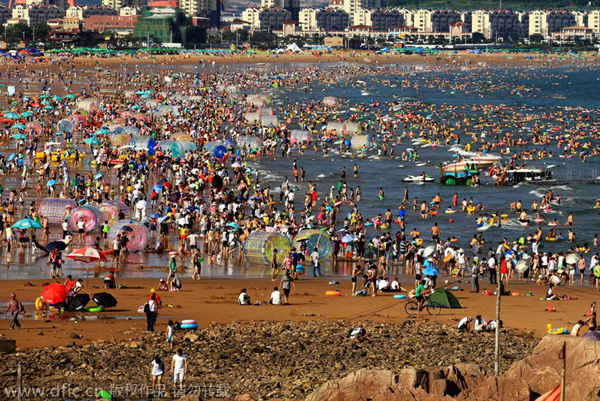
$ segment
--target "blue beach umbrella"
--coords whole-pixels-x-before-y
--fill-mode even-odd
[[[439,275],[439,271],[435,268],[431,267],[428,267],[422,271],[422,274],[430,276],[435,276]]]
[[[15,223],[12,227],[13,228],[19,229],[21,230],[25,230],[30,228],[39,229],[43,228],[42,224],[37,221],[30,218],[25,218]]]

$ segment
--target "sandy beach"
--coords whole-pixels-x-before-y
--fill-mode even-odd
[[[269,279],[214,279],[195,281],[184,278],[181,292],[158,292],[163,303],[157,324],[157,331],[165,331],[168,320],[194,319],[202,329],[214,322],[224,324],[234,322],[273,321],[343,320],[353,322],[358,328],[364,319],[384,322],[401,323],[409,319],[404,309],[404,301],[395,299],[391,293],[381,293],[376,297],[350,297],[350,280],[345,280],[339,285],[328,285],[329,281],[340,278],[314,278],[306,276],[297,281],[297,290],[292,290],[289,306],[241,306],[236,303],[241,288],[247,288],[252,301],[267,302],[275,283]],[[15,291],[19,299],[26,304],[28,315],[22,322],[23,328],[19,331],[9,330],[10,319],[0,320],[0,332],[4,338],[16,338],[18,348],[22,350],[36,347],[63,346],[73,339],[69,336],[75,332],[83,337],[75,342],[80,346],[99,340],[124,340],[145,333],[145,314],[137,312],[138,307],[144,304],[153,288],[158,284],[157,280],[143,279],[124,279],[117,282],[131,288],[107,290],[120,302],[117,307],[98,314],[66,312],[56,320],[34,319],[29,315],[36,312],[33,303],[49,280],[20,281],[6,281],[2,283],[4,295]],[[567,322],[572,322],[582,318],[598,294],[593,287],[576,285],[558,289],[557,293],[566,293],[577,299],[570,301],[540,301],[547,287],[532,284],[515,283],[506,288],[522,294],[532,292],[532,296],[502,296],[502,319],[507,327],[533,333],[537,336],[545,335],[548,322],[554,327],[561,327]],[[470,284],[462,284],[463,291],[454,292],[465,309],[444,309],[438,317],[423,316],[417,319],[422,320],[428,319],[452,325],[463,317],[481,314],[487,321],[495,318],[496,297],[469,293]],[[101,279],[90,279],[89,293],[103,292]],[[340,289],[343,297],[326,297],[325,292],[334,289]],[[494,290],[486,279],[481,284],[481,291]],[[549,304],[556,308],[556,312],[543,312]],[[82,320],[80,316],[89,317],[96,320]],[[77,323],[68,320],[77,316]]]

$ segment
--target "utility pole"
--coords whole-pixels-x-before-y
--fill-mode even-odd
[[[562,360],[561,378],[561,382],[560,386],[561,388],[560,397],[560,401],[565,401],[566,399],[566,391],[565,387],[566,383],[566,342],[563,342],[563,345],[562,350],[559,354],[559,358],[563,359]]]
[[[497,288],[496,297],[497,295],[496,304],[496,318],[495,339],[494,362],[494,375],[497,376],[499,375],[499,365],[500,347],[499,343],[500,337],[500,321],[501,299],[501,287],[501,271],[500,266],[496,267],[497,284]]]

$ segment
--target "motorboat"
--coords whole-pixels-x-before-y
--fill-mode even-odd
[[[405,182],[422,183],[430,182],[434,182],[434,177],[432,177],[426,174],[425,176],[421,175],[408,175],[401,181]]]

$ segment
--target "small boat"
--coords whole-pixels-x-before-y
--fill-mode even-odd
[[[426,176],[424,177],[420,175],[412,176],[414,175],[408,175],[401,181],[406,182],[421,183],[430,182],[434,182],[434,178],[428,175],[424,175]]]

